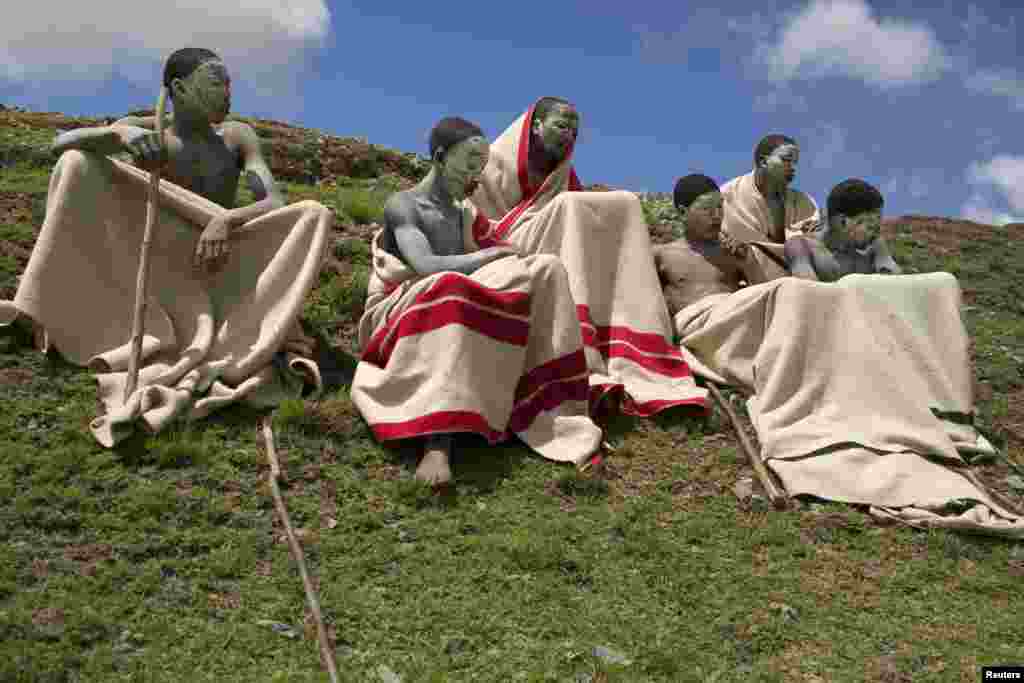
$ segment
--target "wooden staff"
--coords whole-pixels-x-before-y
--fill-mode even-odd
[[[738,417],[729,402],[725,400],[715,383],[708,380],[707,385],[711,394],[720,407],[727,415],[733,428],[737,435],[747,458],[775,508],[784,509],[787,505],[786,496],[780,492],[772,479],[770,474],[759,456],[754,450],[745,431],[742,427]]]
[[[160,176],[160,165],[156,164],[150,171],[150,181],[148,189],[146,221],[141,249],[136,288],[136,294],[131,337],[131,353],[129,361],[128,376],[122,402],[127,402],[137,386],[144,328],[150,248],[153,233],[155,229],[159,207],[158,203]],[[156,110],[156,131],[158,142],[158,152],[163,149],[163,120],[167,91],[167,87],[162,87],[158,99]]]
[[[308,603],[315,621],[320,649],[332,683],[337,683],[338,675],[334,657],[323,621],[318,600],[307,570],[304,554],[292,528],[290,517],[285,506],[278,484],[278,480],[281,474],[279,461],[276,452],[271,425],[271,419],[268,414],[261,419],[261,430],[270,467],[268,478],[276,510],[284,526],[290,551],[299,571]]]

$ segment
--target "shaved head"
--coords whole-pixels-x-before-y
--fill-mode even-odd
[[[770,134],[761,139],[755,148],[754,155],[754,168],[759,167],[764,160],[774,151],[779,147],[786,145],[798,146],[795,140],[788,136],[781,134]]]

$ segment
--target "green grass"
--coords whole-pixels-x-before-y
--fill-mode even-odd
[[[974,681],[982,664],[1020,662],[1024,632],[1020,583],[1024,544],[877,525],[860,510],[830,503],[777,513],[737,502],[730,487],[749,472],[721,415],[703,419],[679,414],[650,420],[616,417],[608,433],[623,480],[594,481],[534,456],[515,442],[491,448],[470,437],[459,442],[456,495],[437,498],[411,479],[412,452],[377,445],[342,386],[333,386],[319,402],[289,401],[275,412],[275,431],[286,473],[284,492],[295,527],[300,529],[345,681],[375,681],[382,665],[407,681],[624,681]],[[0,650],[0,681],[321,681],[315,639],[306,629],[303,590],[273,514],[255,411],[233,407],[198,423],[179,423],[158,436],[138,435],[108,451],[95,444],[87,428],[97,405],[90,373],[15,344],[0,336]],[[993,396],[978,403],[983,424],[994,431],[1023,385],[1024,317],[1017,291],[1024,246],[997,234],[953,258],[903,232],[893,240],[897,258],[919,270],[956,267],[974,303],[964,316],[977,347],[977,374],[992,386]],[[361,308],[370,261],[365,241],[347,237],[336,242],[333,257],[352,266],[348,273],[325,272],[306,305],[305,322],[326,337],[337,320],[351,322]],[[353,182],[330,188],[288,184],[288,199],[316,198],[350,215],[348,197],[385,192],[378,186]],[[46,172],[17,165],[0,176],[0,188],[32,194],[34,211],[46,188]],[[30,224],[0,225],[0,239],[26,243]],[[595,646],[622,654],[629,664],[594,657]],[[298,637],[277,634],[267,622],[288,624]]]

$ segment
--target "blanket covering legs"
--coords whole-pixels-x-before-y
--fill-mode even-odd
[[[765,463],[779,476],[790,495],[808,494],[823,498],[873,506],[876,511],[921,526],[945,527],[1024,538],[1024,520],[1003,508],[957,470],[967,466],[960,453],[992,453],[992,446],[966,420],[949,417],[972,415],[973,401],[967,335],[960,317],[960,290],[955,278],[946,272],[920,275],[850,275],[831,285],[786,278],[746,288],[736,293],[710,296],[677,313],[675,321],[683,345],[694,357],[694,370],[752,393],[747,406],[759,438]],[[962,514],[947,514],[952,503],[965,503],[971,508]]]
[[[442,433],[465,432],[480,434],[493,444],[515,434],[536,452],[549,459],[579,464],[599,449],[602,430],[587,417],[587,370],[579,331],[564,269],[554,257],[503,258],[485,265],[469,276],[447,272],[421,277],[379,246],[379,234],[373,246],[374,270],[359,331],[363,353],[353,381],[351,396],[378,439],[385,441]]]
[[[122,394],[127,378],[136,273],[145,221],[147,173],[119,161],[78,151],[63,153],[51,174],[45,220],[14,300],[0,303],[0,324],[24,316],[45,330],[47,339],[68,361],[94,370],[107,413],[90,424],[95,438],[108,448],[127,436],[139,421],[151,431],[159,431],[178,415],[199,418],[236,400],[259,406],[274,406],[286,397],[297,397],[308,383],[317,392],[321,385],[318,367],[308,359],[280,352],[284,343],[299,332],[298,319],[305,297],[314,285],[328,242],[331,212],[319,204],[307,200],[273,211],[240,227],[232,238],[232,250],[216,274],[207,274],[193,268],[193,254],[203,227],[224,208],[165,180],[160,183],[160,213],[154,241],[138,389],[124,403]]]

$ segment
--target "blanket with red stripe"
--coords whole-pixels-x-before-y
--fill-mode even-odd
[[[588,383],[587,362],[565,271],[556,258],[542,255],[523,258],[507,257],[490,263],[468,276],[449,271],[421,277],[399,259],[380,247],[380,232],[373,240],[373,265],[365,313],[360,321],[359,339],[362,352],[350,396],[379,440],[388,441],[438,433],[473,432],[495,443],[516,435],[541,456],[554,460],[581,464],[600,447],[601,429],[588,417]],[[478,247],[467,230],[467,248]]]
[[[672,324],[655,267],[648,230],[638,196],[627,191],[585,192],[572,166],[572,150],[538,187],[530,186],[528,170],[530,129],[535,103],[491,145],[489,161],[471,201],[480,209],[472,223],[476,242],[487,247],[498,241],[508,242],[525,254],[549,254],[557,256],[566,268],[590,371],[590,397],[592,405],[609,392],[621,393],[623,413],[648,416],[677,405],[706,405],[706,391],[698,386],[679,349],[674,345]]]

